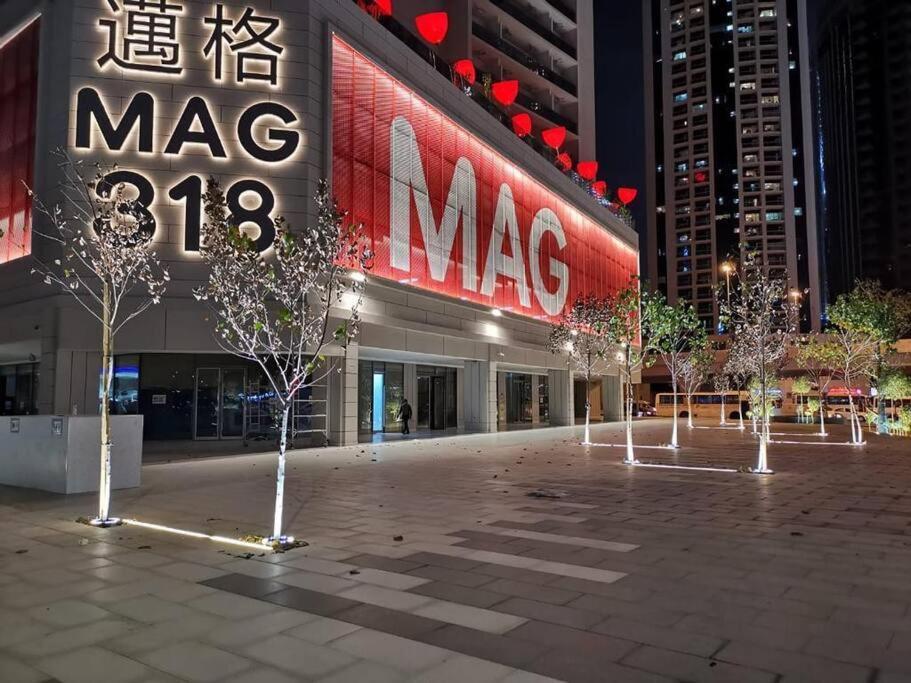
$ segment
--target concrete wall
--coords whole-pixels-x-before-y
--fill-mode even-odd
[[[98,490],[100,467],[100,417],[25,416],[21,417],[0,417],[0,484],[31,488],[65,494],[93,492]],[[112,439],[112,487],[116,489],[140,486],[143,420],[142,416],[114,416],[111,423]]]

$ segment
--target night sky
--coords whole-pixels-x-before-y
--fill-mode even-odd
[[[599,174],[613,190],[620,186],[637,187],[640,191],[640,196],[631,208],[640,234],[644,239],[647,201],[645,194],[645,132],[642,15],[642,0],[594,0],[595,20],[596,112]],[[811,37],[811,43],[820,10],[826,0],[807,0]],[[648,247],[643,242],[640,246],[644,252]]]

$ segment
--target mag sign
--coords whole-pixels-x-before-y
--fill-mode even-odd
[[[376,256],[371,275],[463,300],[545,320],[555,320],[577,295],[593,293],[602,297],[623,288],[638,271],[638,253],[427,102],[335,35],[332,48],[333,188],[340,205],[350,210],[352,220],[363,224]]]
[[[281,39],[282,22],[268,10],[237,4],[217,3],[206,6],[189,0],[97,0],[99,9],[95,22],[102,38],[94,64],[99,74],[106,77],[75,92],[75,150],[102,150],[109,153],[136,152],[172,160],[179,158],[190,164],[200,156],[208,160],[240,159],[269,166],[290,161],[302,146],[297,114],[282,103],[282,59],[286,51]],[[124,95],[119,84],[133,80],[178,85],[203,77],[207,85],[239,90],[254,86],[260,94],[245,107],[233,126],[223,124],[219,105],[195,94],[177,103],[176,119],[151,92],[138,88]],[[267,250],[274,239],[275,193],[259,176],[235,180],[225,191],[229,211],[240,226],[256,228],[255,239],[258,249]],[[167,199],[183,208],[183,250],[189,252],[199,251],[205,173],[191,172],[167,187]],[[165,198],[156,198],[156,181],[145,173],[118,169],[109,176],[108,182],[132,185],[143,209],[157,226],[153,205],[168,203]],[[110,94],[104,91],[105,83],[115,89]]]

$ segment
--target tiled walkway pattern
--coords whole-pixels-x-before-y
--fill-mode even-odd
[[[94,530],[69,521],[91,504],[90,498],[57,498],[0,490],[0,681],[145,682],[155,681],[526,682],[557,680],[618,682],[723,681],[911,682],[911,451],[910,442],[874,437],[865,449],[833,444],[845,438],[838,428],[830,446],[774,445],[771,454],[774,477],[622,467],[620,449],[579,447],[568,429],[304,452],[291,457],[287,527],[311,545],[293,552],[244,558],[243,551],[138,529]],[[117,493],[114,509],[150,521],[231,535],[267,528],[272,480],[269,455],[148,466],[142,490]],[[673,464],[750,465],[756,445],[747,433],[706,429],[685,433],[681,451],[642,450],[641,458]],[[639,442],[659,446],[668,429],[664,420],[637,424]],[[817,442],[809,427],[788,426],[782,439]],[[619,426],[601,426],[595,434],[600,443],[620,442]],[[529,497],[542,489],[561,497]]]

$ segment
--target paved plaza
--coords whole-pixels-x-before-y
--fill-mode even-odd
[[[911,680],[911,441],[871,435],[865,449],[845,445],[847,430],[837,426],[824,446],[812,426],[776,425],[769,463],[777,474],[762,477],[739,473],[622,466],[622,425],[598,425],[592,430],[597,446],[581,447],[578,428],[465,436],[296,452],[289,457],[286,528],[310,545],[285,554],[248,554],[247,549],[130,526],[98,531],[73,521],[93,510],[92,496],[67,497],[0,487],[0,681],[84,683],[179,681],[384,683],[396,681],[533,683],[546,680],[625,682],[689,681],[898,683]],[[113,510],[120,515],[180,528],[235,537],[270,529],[275,456],[256,454],[147,465],[141,489],[115,492]],[[694,431],[681,426],[682,450],[658,449],[669,436],[669,420],[637,422],[638,455],[643,462],[737,469],[754,464],[754,437],[702,421]]]

